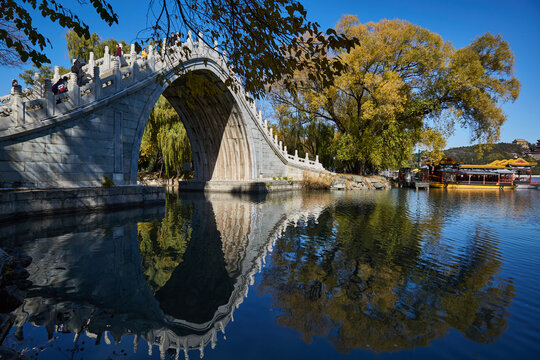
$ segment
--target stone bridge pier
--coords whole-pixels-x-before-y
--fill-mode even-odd
[[[274,134],[248,97],[238,79],[239,91],[232,91],[225,86],[225,79],[236,77],[226,65],[225,57],[202,41],[202,35],[195,42],[190,35],[185,43],[172,46],[170,55],[157,52],[150,47],[148,58],[143,58],[136,54],[133,45],[131,53],[125,55],[125,62],[120,62],[106,51],[104,58],[94,60],[92,53],[90,61],[84,68],[88,82],[79,86],[73,73],[69,75],[68,92],[54,95],[51,90],[51,84],[61,77],[57,70],[54,79],[46,79],[43,86],[37,77],[34,86],[23,90],[15,83],[10,94],[0,98],[0,188],[27,187],[31,188],[100,186],[106,177],[114,180],[115,185],[136,184],[140,145],[148,118],[160,95],[165,96],[177,112],[186,129],[192,148],[195,179],[202,182],[217,181],[253,182],[280,176],[300,179],[305,171],[318,172],[325,171],[317,157],[313,160],[291,155]],[[196,96],[186,89],[189,73],[198,75],[211,85],[209,93]],[[190,58],[185,57],[184,47],[191,49]],[[120,63],[128,64],[120,68]]]

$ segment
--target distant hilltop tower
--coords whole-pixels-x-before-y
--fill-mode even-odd
[[[524,149],[528,150],[529,148],[529,144],[527,140],[523,139],[515,139],[512,143],[520,146]],[[540,140],[539,141],[540,143]]]

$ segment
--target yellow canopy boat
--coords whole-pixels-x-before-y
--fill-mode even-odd
[[[504,160],[497,160],[490,163],[482,165],[474,164],[463,164],[450,158],[444,158],[438,164],[430,166],[430,187],[456,189],[460,188],[491,189],[515,188],[518,182],[524,183],[527,181],[521,181],[519,170],[531,170],[537,163],[533,162],[529,162],[521,158]],[[531,178],[529,176],[529,184]]]

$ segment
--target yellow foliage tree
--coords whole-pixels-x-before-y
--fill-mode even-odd
[[[337,24],[337,32],[349,38],[357,38],[359,43],[351,51],[327,55],[329,66],[333,66],[337,58],[345,67],[341,75],[336,77],[331,85],[319,83],[315,76],[306,71],[297,73],[298,91],[290,92],[279,86],[271,93],[275,104],[284,105],[299,111],[311,114],[334,125],[336,129],[335,153],[338,159],[352,163],[359,172],[367,168],[401,167],[408,159],[414,146],[419,143],[425,143],[437,157],[445,138],[457,124],[471,129],[473,141],[492,142],[498,138],[500,127],[507,118],[500,106],[504,102],[516,100],[519,94],[520,84],[514,75],[514,57],[507,42],[502,40],[501,35],[484,34],[464,48],[456,49],[437,34],[403,20],[383,20],[377,23],[361,24],[356,16],[347,15]]]

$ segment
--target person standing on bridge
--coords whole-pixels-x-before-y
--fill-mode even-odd
[[[117,61],[119,62],[120,66],[120,67],[128,65],[127,64],[123,57],[122,48],[120,43],[119,42],[116,46],[116,48],[114,56],[117,57]]]
[[[67,91],[67,84],[68,78],[65,76],[61,78],[52,86],[52,91],[54,95],[65,92]]]
[[[167,38],[167,42],[166,42],[168,47],[171,47],[175,45],[176,43],[176,37],[177,37],[175,33],[173,33],[175,32],[171,33],[169,38]]]
[[[83,79],[85,74],[82,68],[83,66],[78,59],[74,59],[73,62],[73,66],[72,64],[71,71],[72,73],[76,74],[77,81],[77,85],[81,86],[82,85]]]
[[[122,49],[119,43],[117,45],[116,43],[116,48],[114,56],[119,57],[123,56],[122,55]]]

